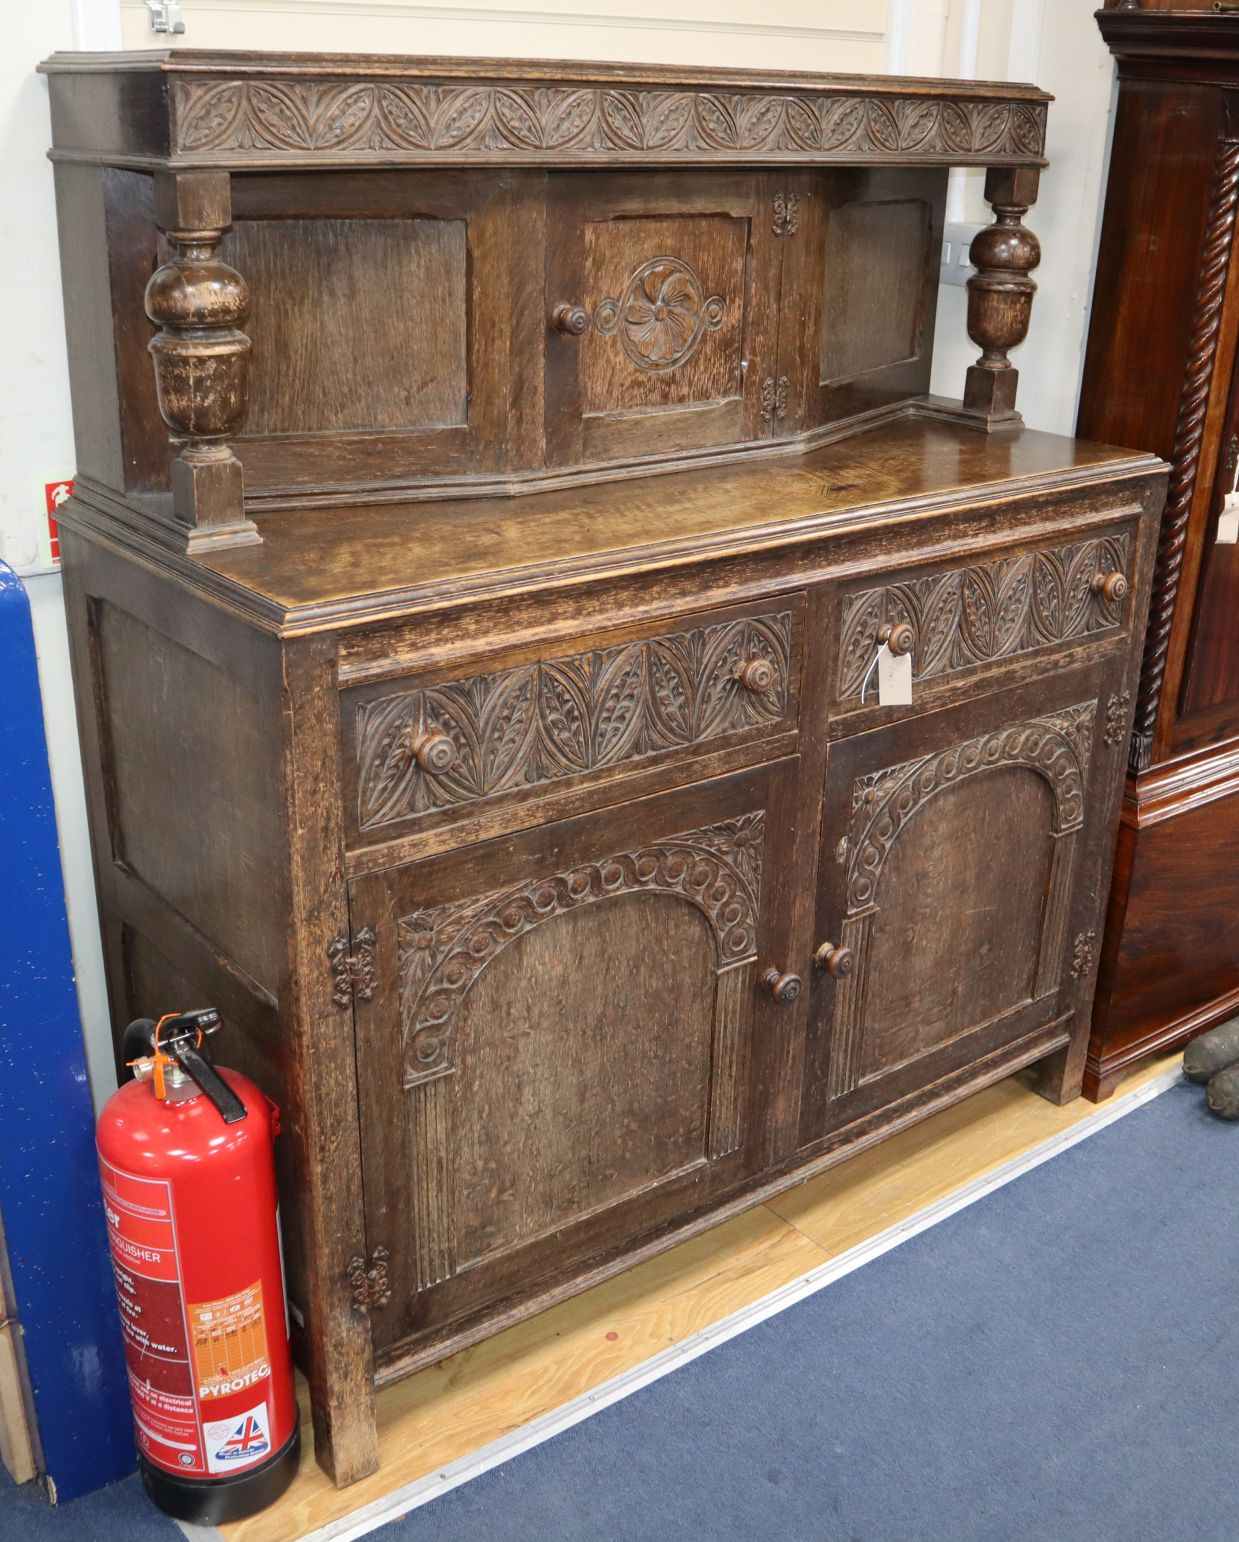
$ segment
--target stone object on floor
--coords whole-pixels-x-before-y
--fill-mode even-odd
[[[1183,1070],[1188,1079],[1201,1084],[1208,1083],[1218,1073],[1239,1061],[1239,1016],[1201,1035],[1189,1043],[1184,1052]]]
[[[1239,1061],[1219,1071],[1209,1080],[1206,1091],[1206,1099],[1210,1111],[1220,1118],[1239,1121]]]

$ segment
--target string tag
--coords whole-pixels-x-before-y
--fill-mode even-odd
[[[890,707],[911,705],[912,700],[912,653],[892,654],[887,643],[882,643],[877,656],[878,698],[880,706]]]

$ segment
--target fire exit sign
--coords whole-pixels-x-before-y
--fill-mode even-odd
[[[57,518],[59,510],[72,494],[74,483],[72,477],[44,483],[45,510],[48,530],[49,556],[52,563],[58,564],[60,560],[60,549]]]

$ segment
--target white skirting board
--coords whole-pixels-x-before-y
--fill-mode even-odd
[[[1182,1079],[1177,1065],[1136,1090],[1116,1096],[1068,1130],[1045,1141],[749,1305],[567,1403],[458,1460],[302,1537],[298,1542],[351,1542],[541,1443],[825,1287],[1075,1145],[1152,1100]],[[189,1542],[223,1542],[219,1530],[178,1523]]]

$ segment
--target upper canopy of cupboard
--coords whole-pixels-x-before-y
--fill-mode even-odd
[[[162,50],[130,53],[56,53],[39,68],[52,77],[54,157],[142,168],[514,165],[777,165],[781,164],[1043,166],[1047,94],[1032,85],[944,80],[548,61]]]

